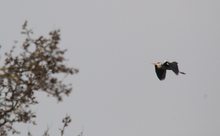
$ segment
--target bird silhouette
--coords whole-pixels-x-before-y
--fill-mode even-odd
[[[183,72],[179,71],[178,64],[178,63],[174,61],[175,62],[171,62],[165,61],[164,63],[160,62],[153,63],[155,67],[155,71],[157,76],[159,79],[160,80],[164,80],[166,76],[166,70],[172,70],[177,76],[180,72],[180,74],[186,74]]]

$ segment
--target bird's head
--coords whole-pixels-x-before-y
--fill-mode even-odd
[[[152,63],[154,66],[161,67],[162,63],[160,62],[154,62]]]
[[[163,63],[159,62],[154,62],[151,64],[156,65],[161,65]]]

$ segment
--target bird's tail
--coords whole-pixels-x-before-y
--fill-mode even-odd
[[[187,73],[183,72],[178,72],[185,75]]]

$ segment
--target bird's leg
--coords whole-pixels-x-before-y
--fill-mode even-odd
[[[182,72],[178,72],[182,74],[187,74],[183,72]]]

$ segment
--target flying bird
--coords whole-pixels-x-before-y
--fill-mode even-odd
[[[175,62],[170,62],[166,61],[163,63],[161,62],[153,63],[155,67],[155,71],[159,80],[164,80],[166,76],[166,70],[172,70],[177,76],[180,72],[180,74],[186,74],[183,72],[179,71],[178,67],[178,63],[174,61]]]

